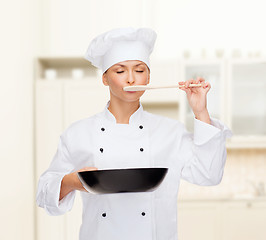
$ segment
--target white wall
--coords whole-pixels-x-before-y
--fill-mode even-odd
[[[0,177],[1,186],[0,209],[1,214],[0,223],[1,228],[0,235],[0,239],[16,240],[21,239],[34,240],[34,192],[33,137],[33,114],[32,110],[33,102],[33,58],[36,47],[36,14],[36,1],[32,0],[11,0],[9,1],[1,2],[0,11],[0,27],[1,31],[0,58],[1,67],[0,88],[0,147],[1,172]]]
[[[96,0],[47,0],[42,2],[42,53],[44,55],[58,55],[62,56],[67,55],[76,55],[80,56],[84,54],[92,38],[101,33],[109,30],[113,28],[130,26],[135,27],[150,26],[151,22],[152,4],[153,0],[137,0],[133,1],[117,0]]]
[[[42,53],[56,55],[83,55],[91,39],[98,34],[113,28],[126,26],[141,27],[153,27],[158,33],[158,37],[153,55],[159,58],[174,58],[181,55],[184,49],[189,49],[194,57],[200,55],[203,48],[207,50],[207,55],[214,55],[215,50],[222,48],[226,50],[226,54],[230,56],[233,49],[241,49],[242,55],[246,55],[251,51],[262,51],[266,56],[266,33],[264,30],[264,24],[266,21],[265,8],[262,0],[249,0],[245,1],[237,0],[226,0],[222,1],[216,0],[137,0],[133,1],[127,0],[99,0],[95,1],[85,0],[47,0],[42,2],[42,21],[43,32]]]
[[[263,30],[266,19],[264,1],[258,0],[249,0],[245,1],[237,0],[225,0],[221,1],[217,0],[156,0],[155,7],[155,22],[156,30],[160,33],[157,43],[157,52],[160,57],[173,57],[177,54],[181,54],[183,49],[188,49],[193,52],[194,56],[201,54],[201,49],[204,48],[207,50],[207,54],[212,55],[217,48],[222,48],[227,50],[226,54],[230,55],[232,50],[239,49],[242,51],[242,56],[247,55],[249,51],[262,50],[266,55],[266,32]]]

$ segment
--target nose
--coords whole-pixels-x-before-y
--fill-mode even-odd
[[[130,73],[127,80],[128,84],[133,84],[135,81],[133,73]]]

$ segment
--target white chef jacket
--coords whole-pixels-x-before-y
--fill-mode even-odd
[[[130,116],[129,124],[117,124],[115,118],[108,109],[109,101],[103,112],[74,123],[67,129],[61,135],[57,151],[50,166],[41,176],[39,180],[36,202],[51,215],[61,215],[71,210],[75,196],[75,190],[59,201],[60,187],[62,178],[67,174],[87,166],[92,166],[101,169],[164,167],[168,168],[168,173],[159,187],[153,192],[102,194],[95,194],[87,192],[81,192],[83,207],[82,224],[80,230],[79,240],[177,240],[177,198],[180,178],[199,185],[215,185],[221,182],[226,158],[225,139],[231,135],[231,131],[218,120],[211,117],[211,125],[194,119],[194,134],[187,132],[183,124],[178,121],[146,112],[141,105],[135,113]]]

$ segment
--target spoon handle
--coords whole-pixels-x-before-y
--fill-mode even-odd
[[[130,86],[124,87],[124,91],[141,91],[155,89],[172,88],[178,88],[183,86],[185,85],[170,85],[166,86],[168,85],[157,86],[141,85],[136,85],[134,86]],[[199,84],[190,84],[189,87],[200,87],[203,85]]]
[[[185,86],[186,85],[181,85],[177,84],[179,85],[170,85],[166,86],[168,85],[164,86],[148,86],[148,88],[153,89],[169,88],[177,88]],[[203,85],[199,84],[190,84],[189,87],[200,87]]]

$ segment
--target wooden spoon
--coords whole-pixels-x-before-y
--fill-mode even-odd
[[[140,91],[156,89],[171,88],[177,88],[186,86],[184,85],[175,85],[161,86],[157,86],[141,85],[137,85],[133,86],[128,86],[123,88],[124,91]],[[203,85],[201,84],[190,84],[189,87],[200,87]]]

